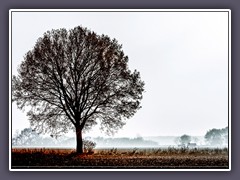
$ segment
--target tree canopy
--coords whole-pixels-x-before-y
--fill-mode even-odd
[[[32,146],[38,144],[39,146],[40,139],[41,139],[38,133],[37,133],[30,128],[26,128],[21,131],[21,132],[16,134],[14,138],[12,140],[12,145],[17,146]]]
[[[206,142],[210,145],[215,146],[227,145],[228,143],[228,127],[224,127],[226,128],[218,129],[214,128],[210,130],[208,130],[204,137],[205,137]]]
[[[191,136],[185,134],[176,139],[176,142],[179,143],[180,143],[180,145],[188,146],[186,145],[191,142]]]
[[[140,73],[134,69],[133,73],[128,67],[128,57],[123,52],[122,47],[116,39],[111,39],[106,35],[98,35],[94,32],[79,26],[69,30],[60,29],[48,31],[41,37],[37,41],[33,49],[27,52],[22,63],[18,69],[18,75],[12,77],[12,100],[16,102],[18,107],[22,109],[27,106],[31,108],[27,114],[31,125],[36,131],[56,135],[68,132],[69,129],[75,129],[77,133],[77,138],[82,139],[81,134],[83,130],[87,130],[98,123],[108,133],[113,133],[124,125],[126,119],[132,117],[140,107],[140,102],[144,88],[144,83],[140,78]],[[82,146],[81,142],[78,143]]]

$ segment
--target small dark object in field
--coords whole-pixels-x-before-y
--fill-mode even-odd
[[[95,153],[94,152],[93,150],[96,146],[96,143],[92,141],[88,140],[83,140],[83,145],[84,153],[91,154]]]

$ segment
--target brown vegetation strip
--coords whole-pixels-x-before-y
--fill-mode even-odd
[[[155,153],[144,154],[139,152],[133,151],[120,152],[115,150],[107,151],[97,152],[91,155],[86,154],[80,155],[75,154],[73,150],[62,150],[40,149],[13,149],[12,154],[12,168],[62,168],[66,167],[71,168],[215,168],[213,169],[222,168],[228,168],[228,156],[222,152],[217,153],[213,154],[202,154],[198,152],[194,154],[185,153],[173,154]]]

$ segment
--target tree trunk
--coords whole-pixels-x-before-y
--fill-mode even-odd
[[[83,152],[83,146],[82,133],[82,129],[80,127],[76,127],[76,151],[78,154],[82,154]]]

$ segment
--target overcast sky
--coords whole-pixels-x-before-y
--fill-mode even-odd
[[[80,25],[94,31],[98,34],[105,34],[112,38],[116,38],[119,43],[123,45],[123,50],[129,57],[129,66],[131,70],[136,69],[140,71],[142,80],[145,81],[145,92],[141,102],[142,108],[137,112],[133,118],[129,119],[124,127],[115,134],[116,137],[136,137],[137,135],[146,136],[177,135],[189,134],[190,135],[204,135],[207,130],[214,128],[225,128],[228,124],[228,12],[12,12],[12,74],[17,75],[17,68],[23,60],[24,55],[33,48],[38,38],[42,36],[44,32],[53,29],[63,28],[70,29]],[[25,113],[17,108],[15,103],[13,103],[12,110],[12,127],[13,133],[18,129],[22,129],[30,126]],[[86,135],[95,136],[105,136],[96,127]]]

